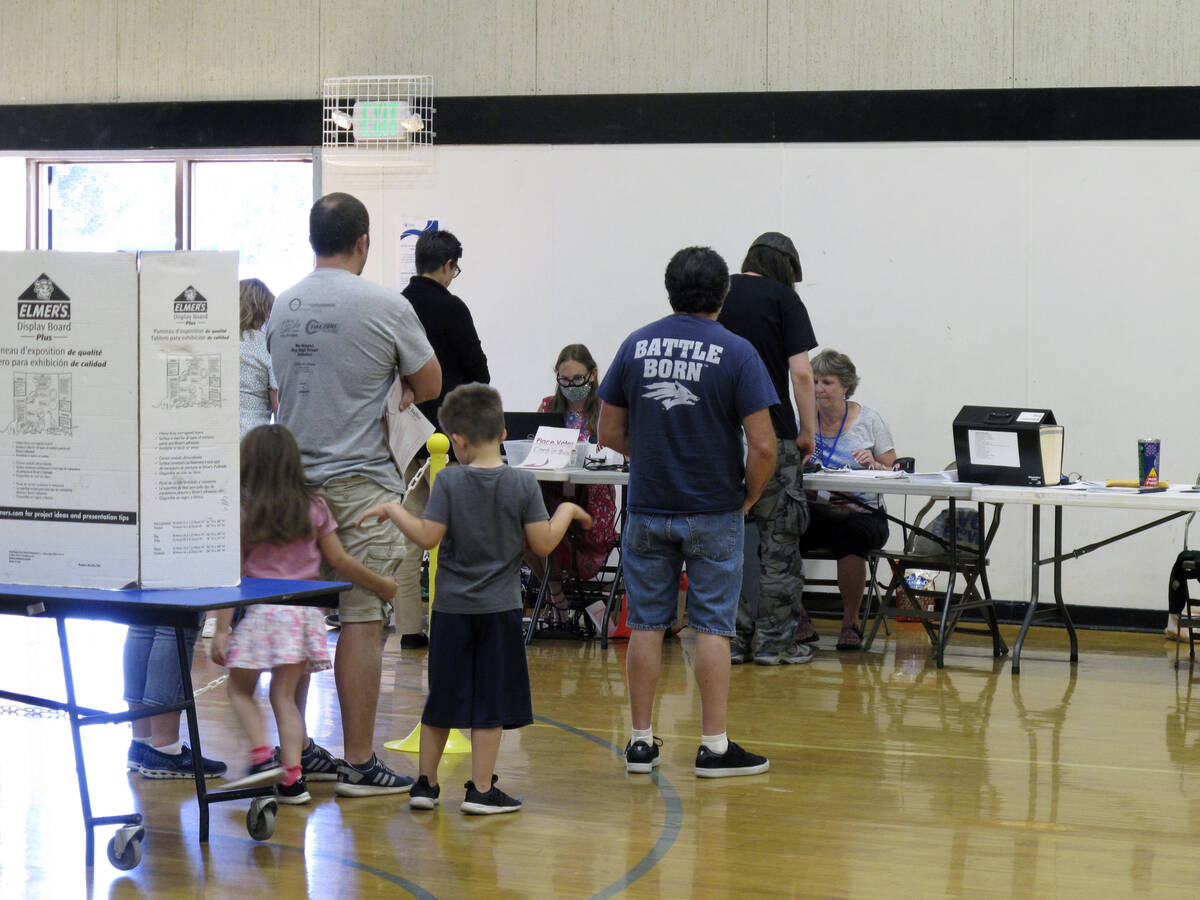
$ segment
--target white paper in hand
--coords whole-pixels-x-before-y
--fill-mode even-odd
[[[434,427],[418,409],[415,403],[410,405],[403,411],[399,410],[402,385],[398,378],[394,383],[386,398],[385,415],[385,428],[390,451],[399,472],[403,473],[418,451],[435,431]]]
[[[569,467],[573,463],[578,444],[579,430],[570,428],[558,428],[547,426],[540,426],[535,436],[532,447],[528,455],[518,467],[525,468],[559,469]]]

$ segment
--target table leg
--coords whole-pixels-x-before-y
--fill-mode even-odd
[[[1026,636],[1037,609],[1039,593],[1039,584],[1040,566],[1039,562],[1041,507],[1033,504],[1032,511],[1031,591],[1029,605],[1013,649],[1012,666],[1013,676],[1020,673],[1020,656]]]
[[[1075,664],[1078,660],[1078,651],[1077,638],[1073,623],[1062,596],[1061,574],[1062,568],[1062,528],[1063,506],[1055,506],[1054,589],[1056,606],[1068,633],[1070,645],[1070,661]]]
[[[946,593],[944,599],[942,613],[940,619],[936,651],[936,668],[944,668],[944,653],[949,631],[947,627],[957,573],[957,557],[958,553],[957,532],[956,501],[952,496],[948,502],[950,529],[950,559]]]
[[[199,812],[199,842],[207,843],[209,835],[209,806],[203,765],[198,723],[191,674],[191,661],[187,653],[182,624],[175,624],[175,632],[182,687],[184,692],[185,712],[187,719],[191,753]]]
[[[86,773],[86,768],[82,748],[78,707],[77,705],[64,618],[58,617],[56,623],[67,699],[66,710],[70,723],[77,777],[85,830],[85,863],[90,869],[94,863],[94,835],[92,811]]]

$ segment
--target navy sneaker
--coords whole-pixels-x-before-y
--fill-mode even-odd
[[[654,737],[653,742],[649,744],[644,741],[628,742],[625,751],[626,769],[627,773],[648,774],[660,763],[660,753],[659,748],[663,743],[661,738]]]
[[[409,792],[414,782],[414,778],[398,775],[378,759],[374,753],[371,760],[361,767],[344,761],[339,765],[335,793],[348,797],[360,797]]]
[[[299,805],[307,803],[312,799],[308,791],[305,777],[301,777],[291,785],[275,784],[275,795],[278,803],[288,805]]]
[[[173,755],[165,754],[146,744],[139,770],[144,777],[152,779],[185,779],[194,777],[191,749],[184,743],[180,753]],[[226,764],[219,761],[201,758],[204,778],[220,777],[228,770]]]
[[[150,746],[143,742],[132,740],[127,753],[127,769],[134,771],[140,771],[142,760],[143,762],[145,748]]]
[[[707,778],[730,777],[760,774],[769,770],[769,762],[766,758],[746,751],[734,742],[730,741],[726,753],[719,755],[714,753],[704,745],[700,746],[697,753],[694,772],[696,776]]]
[[[464,786],[466,790],[465,798],[460,808],[464,814],[475,815],[487,815],[519,812],[522,806],[522,801],[518,798],[511,797],[495,786],[499,776],[493,775],[491,781],[491,788],[486,792],[479,791],[473,781],[468,781]]]
[[[336,781],[338,772],[338,767],[344,764],[344,760],[333,757],[329,751],[317,744],[310,738],[308,745],[301,753],[301,764],[302,776],[309,781]],[[280,760],[280,749],[277,745],[274,749],[274,756],[275,760]]]
[[[440,785],[430,785],[426,776],[421,775],[413,785],[410,791],[409,807],[413,809],[422,810],[432,809],[439,803]]]

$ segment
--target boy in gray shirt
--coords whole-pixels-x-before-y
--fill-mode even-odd
[[[439,412],[440,428],[449,435],[459,466],[442,470],[435,479],[422,517],[416,517],[396,503],[381,504],[366,511],[358,521],[390,519],[410,540],[425,550],[440,545],[431,608],[428,666],[429,694],[422,716],[418,780],[409,792],[411,809],[433,809],[440,795],[436,772],[451,728],[472,729],[472,780],[467,782],[462,811],[468,814],[516,813],[522,804],[496,787],[495,767],[502,730],[532,724],[532,709],[521,616],[520,568],[526,540],[534,552],[544,557],[560,543],[573,519],[587,529],[593,524],[589,515],[575,503],[562,503],[549,518],[533,473],[504,466],[499,451],[505,432],[500,394],[487,385],[467,384],[450,391]]]

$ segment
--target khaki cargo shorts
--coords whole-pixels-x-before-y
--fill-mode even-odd
[[[361,527],[354,525],[360,515],[372,506],[388,502],[402,503],[403,497],[360,474],[335,478],[316,488],[315,492],[326,500],[334,517],[339,524],[337,535],[348,553],[374,572],[394,578],[405,556],[406,546],[402,532],[388,519],[381,522],[364,522]],[[391,603],[384,603],[376,594],[354,585],[350,590],[340,594],[339,615],[341,623],[387,621],[391,610]],[[346,580],[323,563],[321,572],[332,580]]]

